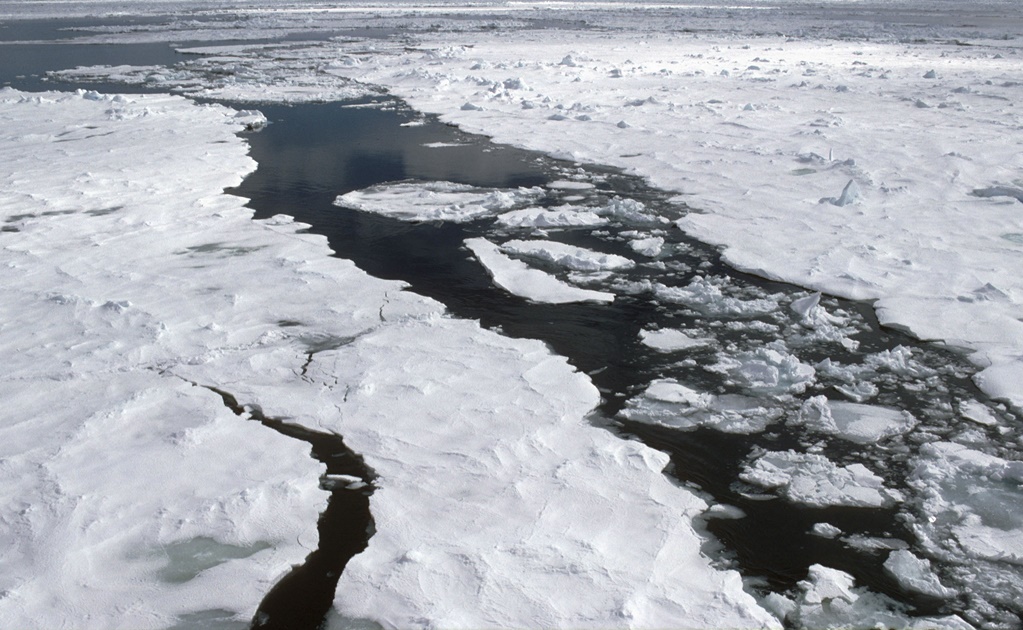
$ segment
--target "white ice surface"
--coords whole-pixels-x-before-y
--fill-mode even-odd
[[[347,193],[338,197],[334,204],[366,212],[376,213],[408,221],[447,221],[461,223],[527,205],[543,193],[541,189],[482,189],[468,185],[449,182],[398,182]]]
[[[4,268],[0,300],[0,394],[4,409],[0,432],[0,512],[3,516],[0,624],[6,627],[167,627],[181,615],[219,609],[245,623],[270,586],[317,545],[316,519],[326,500],[316,481],[323,467],[309,456],[309,446],[233,414],[216,393],[175,376],[179,366],[233,353],[255,358],[281,342],[276,320],[287,315],[260,303],[263,271],[274,269],[294,242],[253,223],[241,199],[221,194],[255,166],[236,133],[257,116],[240,117],[224,107],[198,107],[178,97],[107,97],[93,93],[28,95],[0,89],[0,267]],[[230,389],[230,374],[216,374],[201,383]],[[292,365],[300,365],[301,351],[293,351]]]
[[[1023,277],[1016,273],[1023,223],[1018,199],[992,192],[1013,189],[1022,175],[1015,103],[1023,99],[1023,82],[1017,80],[1020,50],[1011,36],[1022,22],[1016,6],[997,2],[967,8],[946,3],[885,3],[884,11],[841,14],[836,3],[811,12],[798,2],[781,2],[781,10],[688,8],[583,13],[597,28],[559,32],[552,29],[422,33],[420,48],[389,51],[346,71],[346,75],[385,86],[420,109],[506,142],[569,158],[622,167],[680,195],[679,199],[702,211],[686,215],[678,224],[696,237],[725,247],[725,258],[739,268],[841,296],[876,300],[883,323],[909,328],[922,337],[973,348],[985,391],[1022,405],[1020,357],[1023,348]],[[854,204],[818,203],[824,197],[839,200],[851,180],[860,195]],[[976,16],[986,11],[996,17],[976,25]],[[507,79],[514,78],[526,89],[507,89]],[[910,9],[928,14],[925,23],[913,18]]]
[[[466,245],[494,279],[496,284],[513,294],[536,302],[549,303],[563,303],[588,301],[603,302],[612,302],[615,298],[613,293],[589,290],[570,285],[539,269],[533,268],[522,262],[511,258],[504,254],[498,246],[484,238],[474,238],[466,240]]]
[[[255,223],[240,198],[220,192],[254,166],[236,132],[247,120],[222,107],[199,107],[175,96],[107,97],[94,94],[28,96],[7,90],[0,93],[2,172],[0,252],[4,273],[0,345],[5,364],[0,379],[7,420],[3,425],[4,564],[0,624],[6,627],[165,627],[184,615],[223,608],[246,620],[272,583],[316,545],[315,521],[324,496],[316,484],[322,467],[308,456],[308,447],[232,414],[207,384],[231,392],[239,401],[316,430],[338,431],[379,475],[371,502],[376,530],[367,550],[348,563],[335,600],[340,616],[372,619],[386,626],[545,627],[668,626],[682,619],[703,627],[777,627],[777,621],[748,595],[737,572],[712,568],[691,521],[707,504],[663,475],[668,456],[590,425],[584,417],[599,401],[590,381],[537,341],[506,339],[471,322],[445,318],[438,304],[402,290],[402,284],[372,279],[347,261],[329,257],[325,240],[283,216]]]
[[[716,342],[711,338],[693,337],[684,330],[670,329],[662,329],[658,330],[640,330],[640,340],[644,345],[661,352],[670,352],[711,345]]]
[[[525,208],[504,213],[497,217],[497,224],[513,228],[557,228],[587,226],[596,226],[608,223],[606,219],[591,211],[570,206],[562,206],[555,208]]]
[[[635,263],[629,259],[618,255],[602,253],[553,241],[533,240],[512,240],[503,243],[499,248],[506,253],[533,259],[572,271],[587,272],[615,271],[634,268]]]
[[[789,419],[790,424],[805,426],[817,432],[834,435],[855,443],[864,444],[871,444],[892,436],[904,434],[916,425],[916,420],[908,411],[884,407],[839,401],[830,401],[824,396],[814,396],[804,402],[798,414]]]
[[[775,489],[788,500],[814,507],[837,506],[872,507],[890,506],[903,499],[899,492],[885,488],[882,479],[861,464],[837,465],[822,455],[811,453],[800,453],[791,450],[763,453],[744,469],[740,476],[744,481],[767,488]]]

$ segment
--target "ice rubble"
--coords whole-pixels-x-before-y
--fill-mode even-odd
[[[514,295],[537,302],[552,303],[562,303],[587,301],[604,302],[612,302],[615,298],[613,293],[584,289],[570,285],[539,269],[533,268],[504,254],[498,246],[484,238],[479,237],[466,240],[465,244],[473,253],[494,279],[495,283]]]
[[[635,266],[634,262],[624,257],[612,254],[606,254],[578,247],[556,242],[535,240],[528,241],[522,240],[512,240],[503,243],[499,248],[507,253],[548,263],[565,269],[582,272],[594,272],[630,269]]]
[[[236,132],[250,120],[220,106],[195,106],[177,96],[111,97],[93,93],[28,95],[0,90],[3,221],[0,256],[5,270],[1,346],[5,367],[0,383],[5,403],[3,486],[7,529],[0,617],[4,625],[57,627],[71,623],[157,627],[215,619],[247,620],[271,584],[316,545],[315,519],[324,499],[307,446],[234,415],[208,386],[217,386],[268,415],[339,434],[379,474],[372,502],[376,534],[343,573],[335,604],[340,615],[396,626],[667,626],[682,618],[702,627],[777,627],[778,621],[755,603],[736,572],[712,568],[691,522],[707,504],[662,475],[668,456],[590,425],[584,417],[599,399],[590,381],[537,341],[506,339],[471,322],[446,318],[439,304],[402,290],[402,284],[372,279],[349,262],[329,257],[325,240],[284,216],[254,223],[242,199],[220,192],[254,166]]]

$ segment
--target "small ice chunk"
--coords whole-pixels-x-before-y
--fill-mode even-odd
[[[587,301],[606,302],[614,302],[614,294],[583,289],[569,285],[538,269],[528,267],[525,263],[510,258],[501,252],[498,246],[483,238],[472,238],[464,242],[494,279],[494,283],[513,294],[536,302],[551,303],[562,303]]]
[[[706,368],[711,371],[725,374],[736,383],[758,394],[775,396],[800,393],[815,381],[816,371],[812,366],[803,363],[780,347],[762,347],[750,352],[743,352],[733,355],[720,354],[717,363]]]
[[[815,507],[838,506],[865,507],[888,507],[903,499],[900,493],[885,488],[882,479],[858,462],[847,466],[838,466],[822,455],[789,451],[764,452],[744,469],[740,476],[743,481],[766,488],[777,489],[780,495],[793,502]]]
[[[843,530],[829,523],[820,522],[814,524],[811,529],[811,534],[822,538],[833,539],[837,537],[843,533]]]
[[[861,201],[863,197],[861,190],[854,180],[849,180],[838,198],[823,198],[820,203],[828,203],[840,207],[844,207]]]
[[[714,316],[724,316],[747,317],[764,314],[777,310],[778,304],[776,300],[771,298],[762,298],[747,300],[725,295],[721,287],[728,287],[729,281],[725,278],[712,278],[697,276],[686,287],[671,287],[658,283],[652,286],[656,298],[667,302],[684,305],[705,315]]]
[[[923,75],[923,78],[928,79],[936,79],[938,74],[934,71],[936,70],[931,69]]]
[[[711,345],[715,340],[708,338],[694,338],[685,331],[676,329],[661,329],[659,330],[644,330],[639,333],[641,341],[644,345],[661,352],[670,352]]]
[[[514,228],[552,228],[586,226],[598,226],[608,223],[606,219],[591,211],[570,206],[563,206],[550,209],[535,207],[509,211],[497,217],[497,223],[502,226]]]
[[[741,509],[735,506],[724,504],[715,504],[708,509],[704,514],[704,518],[711,519],[734,520],[742,519],[746,517],[746,513]]]
[[[661,252],[665,242],[663,237],[655,236],[644,238],[629,241],[629,245],[632,250],[642,255],[649,257],[657,257]]]
[[[595,188],[594,184],[587,182],[568,180],[556,180],[547,184],[547,187],[551,189],[564,190],[587,190]]]
[[[815,431],[832,435],[860,444],[875,443],[891,436],[904,434],[917,424],[917,420],[907,411],[883,407],[840,401],[829,401],[824,395],[817,395],[805,401],[797,415],[788,422],[793,425],[803,425]]]
[[[817,307],[820,301],[821,296],[821,292],[816,292],[810,295],[793,301],[790,306],[790,309],[800,317],[804,319],[808,317],[813,309]]]
[[[779,410],[762,407],[755,399],[737,395],[716,396],[694,390],[671,379],[659,379],[652,382],[643,393],[629,400],[620,415],[629,420],[687,430],[703,426],[729,433],[746,434],[759,432],[780,417]]]
[[[918,557],[908,550],[896,550],[891,552],[883,565],[886,572],[896,580],[903,589],[938,598],[949,598],[956,595],[956,591],[943,586],[937,576],[933,572],[929,561]]]
[[[480,217],[524,206],[534,201],[544,193],[540,188],[498,189],[481,188],[449,182],[414,182],[410,181],[378,185],[339,196],[335,201],[335,205],[388,216],[407,221],[437,221],[468,222]]]

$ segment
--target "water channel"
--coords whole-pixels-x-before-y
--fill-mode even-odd
[[[613,303],[537,304],[500,290],[463,244],[467,238],[483,236],[496,242],[535,236],[532,230],[502,228],[490,217],[467,223],[411,223],[334,205],[337,195],[393,181],[447,181],[488,188],[544,187],[567,177],[593,185],[587,189],[547,188],[539,204],[595,207],[618,198],[638,201],[654,213],[672,219],[689,210],[669,203],[669,193],[648,188],[642,180],[596,166],[566,163],[538,154],[491,143],[411,110],[396,99],[377,97],[356,102],[259,106],[271,123],[262,131],[246,136],[259,169],[231,193],[248,198],[257,218],[288,213],[326,237],[337,256],[350,259],[373,276],[406,281],[412,290],[443,302],[454,316],[474,319],[506,335],[539,339],[591,377],[604,399],[593,420],[627,439],[637,439],[672,456],[669,475],[716,503],[738,507],[745,517],[707,520],[706,526],[720,565],[736,567],[760,593],[792,590],[814,562],[849,572],[863,585],[894,598],[916,614],[954,613],[958,603],[936,601],[904,591],[880,566],[889,548],[913,544],[904,508],[806,507],[768,495],[738,479],[754,452],[814,448],[839,464],[863,462],[893,488],[904,488],[911,454],[919,443],[952,435],[961,428],[950,411],[959,400],[987,400],[970,382],[971,368],[959,354],[879,327],[870,305],[823,297],[822,305],[849,321],[857,347],[808,339],[787,308],[752,316],[667,304],[642,286],[684,287],[696,277],[717,277],[728,296],[740,300],[773,299],[783,306],[808,294],[805,290],[739,273],[722,262],[716,250],[693,240],[669,224],[655,228],[665,240],[664,252],[653,260],[629,248],[630,234],[652,227],[622,219],[603,226],[548,231],[546,238],[633,259],[637,264],[609,284],[618,295]],[[698,390],[723,395],[748,393],[738,384],[705,367],[720,361],[719,353],[740,353],[771,344],[781,344],[811,366],[826,360],[843,365],[861,365],[871,356],[905,347],[925,370],[923,376],[883,373],[873,383],[878,392],[870,402],[909,410],[921,423],[894,447],[824,440],[784,421],[798,412],[800,400],[819,393],[840,401],[842,381],[819,370],[817,381],[795,400],[764,400],[778,415],[765,431],[737,435],[703,427],[686,431],[627,420],[620,412],[655,379],[670,378]],[[28,90],[77,88],[42,80],[42,71],[95,63],[170,64],[180,59],[167,45],[92,46],[4,45],[0,84]],[[343,561],[364,547],[371,528],[343,523],[338,511],[321,519],[321,545]],[[714,338],[714,344],[680,353],[662,353],[640,343],[640,330],[686,328]],[[258,627],[298,627],[299,619],[275,623],[288,612],[268,613],[255,620]],[[810,527],[824,521],[843,530],[846,539],[815,536]],[[284,604],[264,604],[263,610],[298,611],[308,606],[289,593]],[[849,545],[849,537],[887,541],[889,546]],[[126,91],[124,86],[89,84],[90,89]],[[305,580],[338,579],[329,569]],[[317,627],[318,613],[300,627]],[[227,405],[244,407],[221,391]],[[365,507],[356,507],[360,520],[368,517]],[[313,443],[316,436],[294,435]]]

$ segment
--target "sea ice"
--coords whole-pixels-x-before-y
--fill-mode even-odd
[[[711,338],[693,337],[684,330],[670,329],[661,329],[659,330],[642,330],[639,334],[641,342],[646,346],[661,352],[671,352],[715,344],[715,340]]]
[[[744,469],[739,477],[746,482],[763,487],[775,489],[788,500],[813,507],[840,506],[865,507],[887,507],[901,501],[903,496],[898,492],[884,487],[883,480],[861,464],[838,466],[822,455],[811,453],[800,453],[790,450],[763,453]]]
[[[864,444],[871,444],[896,435],[902,435],[916,426],[917,421],[908,411],[891,408],[839,401],[829,401],[825,396],[819,395],[810,398],[804,402],[798,414],[789,420],[789,424],[805,426],[813,431],[837,436],[855,443]]]
[[[372,279],[348,261],[330,257],[326,241],[284,215],[254,222],[242,199],[222,192],[254,167],[237,132],[247,124],[231,110],[166,96],[111,97],[92,93],[31,95],[1,90],[0,217],[18,217],[19,232],[0,231],[3,285],[0,390],[9,422],[3,424],[3,513],[8,515],[0,623],[12,627],[58,627],[83,623],[145,627],[248,620],[271,585],[316,546],[322,466],[309,457],[308,446],[236,414],[217,389],[265,415],[339,434],[377,473],[371,507],[376,525],[367,550],[349,561],[334,602],[340,616],[394,625],[557,627],[620,624],[662,628],[683,619],[702,627],[779,627],[746,591],[739,573],[712,567],[691,521],[707,510],[706,502],[664,477],[668,456],[590,425],[585,417],[600,399],[590,381],[538,341],[507,339],[468,321],[446,318],[440,304],[404,290],[401,283]]]
[[[777,302],[769,298],[746,300],[726,295],[721,288],[730,286],[726,279],[697,276],[686,287],[670,287],[656,282],[653,288],[655,296],[662,301],[686,306],[705,315],[716,316],[750,317],[774,311],[778,308]]]
[[[335,204],[366,212],[372,212],[408,221],[437,221],[468,222],[483,217],[524,206],[534,201],[543,194],[542,189],[483,189],[467,185],[448,182],[399,182],[376,186],[342,195],[337,198]]]
[[[706,366],[707,370],[723,374],[732,382],[749,390],[757,395],[772,396],[781,396],[800,393],[816,381],[816,372],[813,367],[803,363],[795,356],[787,352],[780,343],[773,343],[768,347],[761,347],[751,351],[732,354],[719,352],[716,364]]]
[[[612,302],[615,298],[614,294],[578,288],[563,282],[540,269],[532,268],[520,261],[510,258],[500,251],[500,247],[483,238],[467,239],[465,243],[494,279],[495,283],[514,295],[538,302],[555,303],[581,302],[585,301]]]
[[[571,206],[561,206],[554,208],[545,208],[533,207],[514,210],[500,214],[497,218],[498,225],[514,228],[560,228],[590,226],[598,226],[607,223],[607,219],[603,218],[594,212],[583,208]]]
[[[708,427],[729,433],[747,434],[760,432],[781,416],[780,410],[762,406],[757,399],[738,395],[716,395],[696,391],[672,379],[659,379],[650,383],[643,393],[629,400],[619,415],[629,420],[682,429],[694,429],[700,427]]]
[[[621,256],[601,253],[590,250],[553,241],[539,240],[526,241],[522,240],[512,240],[504,243],[500,246],[501,250],[507,253],[544,262],[573,271],[590,272],[611,271],[629,269],[635,266],[634,262]]]

